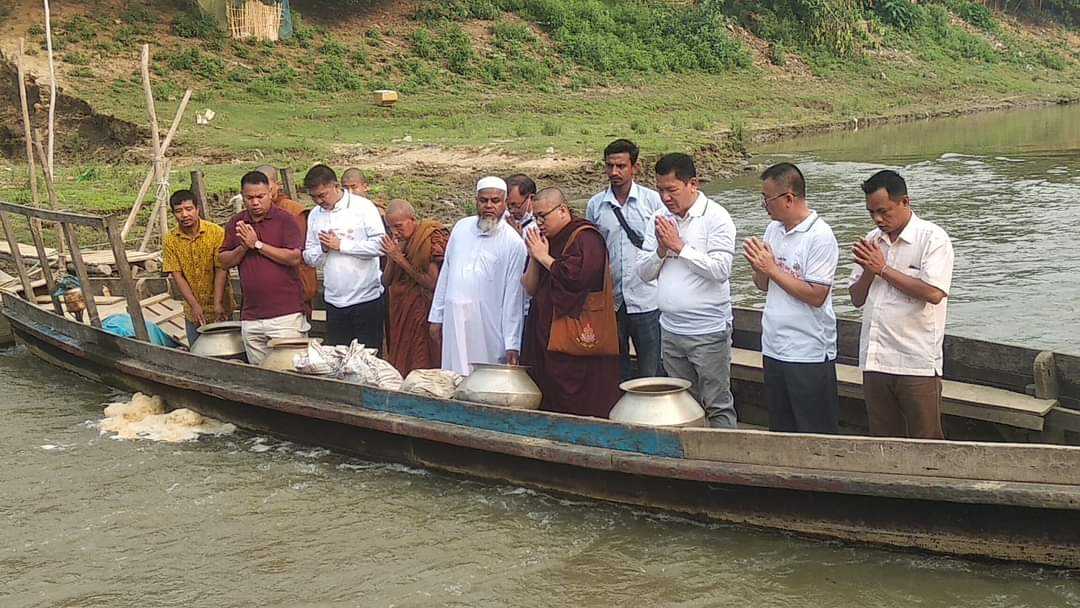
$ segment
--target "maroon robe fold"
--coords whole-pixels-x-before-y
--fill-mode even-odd
[[[592,225],[582,219],[576,218],[555,236],[549,237],[550,253],[555,260],[550,269],[539,268],[540,278],[537,292],[533,297],[526,323],[522,363],[530,367],[529,373],[543,394],[542,410],[606,418],[621,394],[619,388],[620,370],[617,356],[577,357],[547,350],[552,320],[568,314],[575,316],[579,314],[589,292],[602,292],[604,275],[607,264],[607,249],[602,237],[596,230],[584,230],[567,249],[566,244],[577,227]],[[529,264],[537,264],[536,260],[530,259]]]

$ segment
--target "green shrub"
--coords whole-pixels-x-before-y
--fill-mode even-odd
[[[915,27],[921,20],[922,15],[918,7],[910,0],[875,0],[873,8],[875,13],[882,23],[900,30],[908,30]]]
[[[196,38],[207,39],[219,37],[224,35],[213,17],[194,7],[192,10],[182,12],[174,19],[173,30],[176,35],[183,38]]]
[[[243,84],[253,81],[253,73],[249,70],[245,68],[238,68],[230,70],[226,75],[227,81]]]
[[[293,83],[299,76],[299,72],[287,64],[278,68],[269,74],[267,78],[272,82],[279,85],[287,85]]]
[[[330,57],[320,64],[316,69],[311,87],[318,91],[327,92],[335,92],[348,90],[353,91],[361,90],[365,87],[363,81],[340,57]]]
[[[72,65],[85,66],[90,64],[90,59],[84,54],[76,51],[66,53],[63,57],[64,61]]]
[[[425,59],[433,60],[439,58],[439,51],[435,38],[427,28],[421,27],[416,30],[411,34],[410,39],[414,53],[419,57]]]
[[[54,37],[61,38],[66,38],[72,41],[77,41],[88,42],[94,39],[100,26],[96,24],[82,15],[76,15],[65,22],[58,25],[58,31],[54,31]]]
[[[94,72],[90,68],[86,66],[80,66],[73,69],[69,72],[69,75],[76,78],[91,78],[95,76]]]
[[[1067,65],[1064,59],[1059,55],[1045,49],[1040,49],[1036,54],[1036,58],[1043,66],[1058,71],[1066,70]]]
[[[348,52],[348,48],[343,44],[331,38],[327,38],[319,49],[320,54],[331,57],[343,58],[347,56]]]
[[[270,79],[265,77],[253,79],[245,88],[245,91],[250,94],[271,101],[289,101],[293,96],[290,89],[281,86]]]
[[[210,80],[218,80],[223,76],[225,69],[224,63],[219,57],[201,53],[197,48],[189,48],[177,53],[167,56],[165,63],[173,70],[189,72],[194,75]]]
[[[504,48],[516,48],[534,43],[536,39],[532,31],[528,26],[520,24],[504,22],[496,22],[490,29],[495,45]]]
[[[560,135],[562,132],[563,128],[561,123],[553,122],[545,119],[541,127],[541,134],[545,136],[552,137]]]
[[[989,8],[982,4],[971,0],[951,0],[948,4],[949,8],[958,16],[963,20],[975,27],[988,32],[996,32],[998,29],[998,24]]]

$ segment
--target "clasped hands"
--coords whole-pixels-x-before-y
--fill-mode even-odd
[[[780,269],[770,246],[756,237],[752,237],[744,240],[744,256],[755,272],[757,272],[772,279]]]
[[[657,216],[655,222],[655,232],[657,240],[657,252],[660,257],[665,257],[669,251],[677,255],[681,253],[685,245],[679,233],[678,227],[673,219],[661,216]]]
[[[854,261],[858,264],[866,271],[876,275],[881,275],[886,265],[885,256],[881,249],[874,243],[864,239],[860,239],[853,244],[852,251]]]

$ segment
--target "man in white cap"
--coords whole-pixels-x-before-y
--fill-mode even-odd
[[[442,341],[442,368],[462,374],[470,374],[474,363],[500,363],[517,364],[523,327],[523,304],[524,290],[520,282],[527,258],[527,249],[522,239],[505,220],[507,186],[503,178],[485,177],[477,182],[476,193],[477,216],[460,219],[452,230],[428,319],[433,339]]]

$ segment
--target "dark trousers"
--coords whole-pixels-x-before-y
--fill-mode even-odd
[[[634,378],[666,375],[661,360],[661,333],[659,323],[660,310],[656,310],[642,313],[627,313],[625,302],[617,311],[617,319],[619,335],[621,381]],[[636,357],[636,368],[629,356],[629,340],[633,340]]]
[[[381,350],[383,342],[384,328],[384,312],[383,303],[381,297],[370,301],[339,308],[326,302],[326,344],[331,346],[340,345],[348,345],[355,339],[366,347]]]
[[[868,413],[870,435],[932,439],[944,439],[940,413],[941,408],[942,378],[935,376],[911,376],[863,371],[863,390]]]
[[[769,414],[769,426],[771,431],[834,434],[839,432],[838,424],[839,408],[835,360],[829,360],[818,363],[793,363],[781,361],[765,356],[763,360],[764,382]]]

